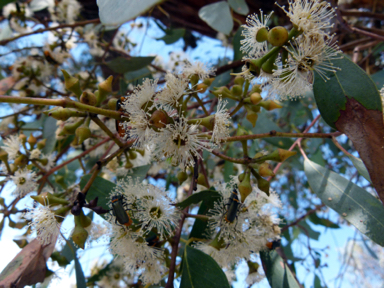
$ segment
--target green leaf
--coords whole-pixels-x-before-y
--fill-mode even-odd
[[[384,86],[384,70],[381,70],[371,75],[371,78],[374,82],[379,90]]]
[[[82,268],[80,263],[77,257],[76,252],[77,249],[72,240],[68,240],[70,241],[66,241],[66,245],[64,247],[61,252],[62,257],[63,255],[70,263],[73,259],[75,262],[76,282],[78,288],[86,288],[86,282]]]
[[[218,192],[210,190],[206,190],[193,194],[185,200],[177,204],[176,205],[182,210],[189,206],[193,204],[196,204],[202,201],[207,201],[211,199],[211,198],[215,198],[216,199],[220,197],[220,195]]]
[[[361,159],[355,157],[351,155],[352,156],[348,156],[359,173],[362,176],[371,183],[372,183],[371,179],[367,170],[367,169]]]
[[[229,288],[230,286],[224,272],[222,270],[219,265],[215,262],[213,258],[199,250],[196,249],[189,246],[188,245],[184,251],[182,266],[182,274],[181,279],[180,288],[204,288],[219,287],[223,288],[227,287]]]
[[[224,168],[224,180],[225,182],[229,182],[231,180],[230,176],[233,175],[233,171],[234,165],[233,163],[229,161],[225,161]],[[229,149],[227,155],[227,156],[231,157],[235,156],[233,154],[233,150],[231,149]]]
[[[93,200],[94,198],[98,197],[98,201],[97,205],[102,207],[104,209],[108,210],[110,209],[107,203],[109,200],[111,191],[117,186],[113,183],[101,177],[97,176],[91,186],[87,193],[86,198],[87,201]],[[84,176],[83,176],[80,182],[80,187],[82,190],[89,180],[91,176],[92,175],[88,174]]]
[[[56,136],[55,134],[57,126],[56,127],[57,120],[51,117],[47,117],[44,123],[43,128],[43,139],[47,139],[45,147],[44,147],[42,152],[45,153],[51,153],[53,150],[55,146],[56,142]]]
[[[337,212],[353,225],[362,233],[380,245],[384,247],[384,207],[376,198],[366,191],[336,173],[329,170],[307,159],[304,162],[304,170],[311,188],[325,204]]]
[[[200,219],[196,219],[189,236],[191,238],[193,237],[203,239],[207,239],[208,237],[205,232],[208,226],[208,222]],[[214,191],[210,190],[208,190],[212,196],[204,199],[203,200],[198,211],[199,216],[200,215],[206,215],[209,210],[213,209],[215,201],[219,199],[218,198],[214,196],[218,194],[213,194]]]
[[[235,12],[242,15],[248,15],[249,11],[249,8],[245,0],[228,0],[228,3],[230,6],[234,11]]]
[[[135,71],[143,68],[149,65],[153,61],[155,57],[153,56],[149,56],[151,57],[132,57],[129,59],[122,57],[118,57],[106,63],[108,67],[117,73],[123,74],[130,71]]]
[[[300,287],[291,272],[288,266],[284,262],[283,260],[275,250],[267,252],[260,252],[260,256],[264,266],[265,264],[265,271],[269,284],[274,288],[298,288]]]
[[[143,78],[152,78],[152,72],[146,67],[144,67],[140,69],[135,71],[125,73],[124,76],[124,78],[129,82],[127,83],[132,83],[135,85],[136,85],[136,81],[140,82]]]
[[[335,73],[327,71],[325,75],[331,79],[325,82],[317,72],[315,72],[314,83],[314,87],[313,87],[315,99],[321,115],[327,124],[336,129],[335,122],[340,118],[340,110],[345,110],[346,104],[348,98],[353,98],[369,110],[377,110],[382,111],[382,106],[380,94],[375,84],[369,76],[357,65],[343,55],[342,59],[337,59],[332,61],[333,66],[342,69]]]
[[[329,228],[337,229],[341,227],[328,219],[318,217],[318,215],[314,213],[312,214],[310,214],[308,218],[311,222],[317,225],[321,225],[326,227]]]
[[[314,288],[322,288],[321,282],[320,278],[316,275],[315,274],[314,283]]]
[[[233,28],[233,21],[229,6],[226,1],[221,1],[211,4],[207,5],[201,8],[198,13],[199,17],[209,25],[213,29],[224,34],[229,35]]]
[[[241,45],[240,41],[244,38],[241,35],[243,28],[240,26],[233,38],[232,44],[233,44],[234,55],[233,59],[234,61],[239,60],[240,60],[243,58],[243,54],[241,50],[240,51]],[[237,73],[241,72],[242,67],[237,67],[235,70],[234,68],[234,72]]]
[[[313,230],[308,224],[305,220],[304,221],[300,221],[298,224],[298,226],[303,232],[303,234],[312,239],[317,240],[319,239],[320,233],[318,232]]]
[[[97,4],[99,8],[99,17],[102,24],[109,26],[115,26],[120,25],[146,12],[153,6],[163,1],[161,0],[139,0],[141,1],[133,0],[116,0],[112,1],[106,0],[98,0]]]
[[[156,38],[156,40],[163,40],[167,45],[172,44],[179,40],[180,38],[184,37],[186,30],[182,28],[177,28],[179,29],[169,29],[165,31],[166,33],[167,34],[160,38]]]

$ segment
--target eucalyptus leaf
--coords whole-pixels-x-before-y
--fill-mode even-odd
[[[101,177],[97,176],[93,182],[90,188],[87,193],[86,198],[87,201],[93,200],[94,198],[98,197],[98,201],[97,205],[102,207],[103,209],[108,210],[110,209],[108,205],[106,204],[109,202],[110,198],[110,193],[116,186],[117,185]],[[80,182],[80,188],[83,189],[84,187],[88,182],[92,175],[88,174],[84,176],[83,176]]]
[[[229,35],[233,28],[233,21],[229,6],[226,1],[222,1],[210,4],[205,6],[200,9],[198,14],[201,19],[205,22],[213,29],[224,34]]]
[[[249,8],[245,0],[228,0],[228,3],[230,6],[234,11],[235,12],[242,15],[248,15],[249,11]]]
[[[56,127],[57,120],[51,117],[47,117],[45,120],[43,127],[43,139],[46,139],[46,144],[42,151],[44,153],[51,153],[53,150],[55,146],[56,142],[56,136],[55,134],[57,126]]]
[[[362,176],[371,183],[372,183],[371,179],[367,170],[367,169],[361,159],[355,157],[351,155],[352,156],[348,156],[359,173]]]
[[[226,277],[223,271],[213,258],[199,250],[188,246],[184,250],[183,256],[181,281],[180,288],[205,288],[218,287],[225,288],[230,286]]]
[[[275,250],[271,250],[273,251],[260,252],[260,256],[264,266],[265,264],[265,273],[267,277],[269,284],[274,288],[298,288],[300,287],[289,268],[284,262],[283,260]]]
[[[193,194],[183,201],[181,202],[176,204],[179,208],[180,209],[182,210],[192,204],[196,204],[204,200],[206,201],[212,198],[216,198],[216,199],[220,198],[220,194],[218,192],[210,190],[206,190],[196,193]]]
[[[118,57],[106,63],[108,67],[117,73],[123,74],[127,72],[140,70],[141,69],[149,65],[153,61],[155,57],[153,56],[149,56],[151,57],[132,57],[129,59],[122,57]]]
[[[327,124],[336,129],[335,122],[340,118],[340,110],[345,110],[348,98],[353,98],[365,107],[365,109],[382,111],[382,106],[380,94],[375,84],[369,76],[357,65],[343,55],[341,59],[336,59],[329,63],[329,64],[341,69],[336,72],[326,71],[324,76],[330,78],[325,82],[319,74],[320,73],[315,72],[314,83],[313,89],[316,102],[322,117],[326,122]]]
[[[380,89],[384,86],[384,70],[381,70],[371,75],[370,76],[372,80],[373,80],[379,90]]]
[[[117,26],[131,20],[147,11],[153,6],[163,1],[164,0],[139,0],[141,1],[133,0],[112,0],[114,1],[106,0],[97,0],[97,4],[99,8],[99,17],[102,24],[109,26]]]
[[[166,30],[166,35],[160,38],[156,38],[156,40],[160,40],[164,41],[166,45],[172,44],[179,40],[180,38],[184,37],[186,30],[182,28],[177,28],[179,29],[172,29]]]
[[[368,192],[339,175],[307,159],[304,162],[304,170],[311,188],[326,205],[333,209],[341,215],[361,232],[381,246],[384,246],[384,207],[377,199]]]

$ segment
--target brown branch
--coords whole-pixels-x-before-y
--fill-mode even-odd
[[[28,33],[18,35],[18,36],[0,41],[0,46],[6,45],[8,43],[21,38],[32,35],[37,34],[43,33],[47,31],[52,31],[63,28],[74,28],[80,26],[85,26],[85,25],[94,23],[95,24],[100,22],[100,20],[98,19],[91,19],[93,20],[89,20],[78,22],[71,24],[63,24],[53,27],[45,28],[41,28]]]
[[[314,213],[315,213],[320,210],[324,207],[325,207],[325,204],[320,204],[322,205],[317,205],[316,208],[313,209],[308,211],[308,212],[293,222],[289,224],[288,224],[281,228],[281,231],[282,233],[290,227],[297,225],[298,223],[310,215]]]
[[[384,20],[384,14],[379,13],[365,12],[366,11],[351,10],[339,9],[343,17],[344,16],[361,17],[374,18],[372,19]]]

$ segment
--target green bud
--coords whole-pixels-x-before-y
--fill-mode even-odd
[[[223,237],[220,237],[220,233],[221,235],[220,231],[215,237],[214,239],[209,245],[215,248],[220,251],[222,249],[226,247],[227,247],[227,245],[224,240]]]
[[[246,105],[245,106],[245,107],[247,111],[246,119],[254,126],[252,127],[255,127],[257,119],[258,119],[258,114],[256,113]]]
[[[84,123],[85,119],[82,119],[77,122],[70,124],[68,124],[64,125],[62,132],[61,131],[60,136],[66,135],[70,135],[75,134],[76,129],[82,125]]]
[[[192,124],[201,125],[205,127],[210,130],[213,130],[214,128],[215,120],[215,116],[213,115],[208,116],[203,118],[194,119],[190,119],[188,120],[188,124]]]
[[[199,173],[197,181],[197,184],[204,186],[207,188],[209,188],[209,187],[203,174],[201,173]]]
[[[126,170],[127,169],[129,169],[133,168],[133,165],[129,160],[128,158],[127,161],[125,165]]]
[[[179,184],[181,185],[182,183],[188,179],[188,174],[184,171],[180,171],[177,175],[178,181],[179,179]]]
[[[70,91],[74,93],[78,98],[81,96],[82,92],[80,86],[79,79],[70,75],[68,72],[63,69],[61,70],[64,76],[65,84],[65,88]]]
[[[204,79],[203,83],[208,86],[210,86],[213,82],[215,79],[216,78],[206,78],[208,79]]]
[[[116,110],[116,107],[118,99],[114,98],[110,98],[112,99],[109,99],[108,104],[108,108],[111,110]]]
[[[253,85],[251,90],[250,92],[251,94],[257,92],[255,93],[260,93],[262,92],[262,88],[261,90],[260,85],[256,84],[254,85]]]
[[[42,149],[45,147],[47,139],[43,139],[37,142],[37,148],[41,150]]]
[[[189,77],[190,81],[190,83],[193,85],[191,86],[195,86],[198,82],[199,80],[199,76],[196,74],[194,74]]]
[[[247,61],[247,65],[250,71],[253,75],[258,76],[260,75],[260,70],[262,65],[262,61],[261,63],[260,59],[252,59],[251,61],[250,59],[248,63]]]
[[[281,26],[278,26],[271,29],[268,34],[268,41],[271,45],[276,46],[281,46],[285,44],[287,42],[288,38],[288,33],[287,29]]]
[[[51,205],[49,206],[62,205],[67,205],[70,203],[67,200],[56,196],[48,192],[44,192],[39,195],[35,196],[29,196],[33,199],[38,202],[42,205],[46,206]]]
[[[248,262],[247,260],[247,264],[249,268],[249,270],[248,274],[256,273],[258,270],[260,266],[257,262],[253,262],[249,260]]]
[[[256,35],[256,41],[261,43],[262,42],[266,41],[267,39],[268,41],[268,29],[264,27],[260,29],[259,29]]]
[[[0,147],[0,160],[4,162],[7,162],[8,160],[8,154],[4,149],[3,151]]]
[[[242,88],[245,81],[245,79],[241,76],[236,76],[234,80],[234,82],[235,84],[241,86]]]
[[[84,249],[84,246],[86,242],[88,236],[88,232],[82,226],[80,220],[80,216],[74,216],[75,220],[75,227],[71,236],[74,243],[76,243],[80,248]]]
[[[75,130],[75,134],[78,138],[78,143],[79,145],[83,143],[84,141],[92,136],[91,130],[88,128],[90,127],[82,126],[80,127],[79,127]]]
[[[245,173],[240,173],[242,174],[239,174],[238,178],[239,182],[242,182],[243,181],[245,177]]]
[[[84,214],[82,210],[79,216],[74,216],[76,217],[80,217],[80,222],[81,226],[85,228],[90,226],[92,222],[92,219],[85,215]]]
[[[242,87],[243,86],[237,85],[233,85],[231,89],[232,96],[233,95],[238,97],[241,96],[243,92]]]
[[[275,175],[273,172],[272,168],[270,164],[266,162],[262,163],[259,167],[259,175],[262,177],[276,176]]]
[[[28,157],[25,155],[23,154],[19,156],[14,160],[14,164],[17,166],[23,167],[27,165],[28,161]]]
[[[129,157],[130,158],[128,159],[133,160],[137,158],[137,153],[131,150],[128,151]]]
[[[246,129],[241,126],[240,125],[236,131],[236,136],[250,135],[249,134],[249,133]]]
[[[96,105],[97,101],[95,94],[92,94],[94,93],[84,91],[81,95],[80,100],[81,103],[89,105],[94,106]]]
[[[241,201],[243,204],[246,198],[252,191],[252,187],[250,181],[250,172],[249,170],[245,172],[244,173],[244,178],[242,182],[238,185],[238,187],[241,197]]]
[[[111,74],[105,81],[101,82],[98,86],[97,101],[97,106],[99,106],[106,98],[112,91],[112,87],[113,77]]]
[[[32,135],[34,134],[30,134],[30,135],[27,142],[29,143],[31,149],[31,151],[37,142],[37,139]]]
[[[197,86],[197,92],[200,93],[205,93],[207,89],[209,86],[204,83],[199,83]]]
[[[257,184],[258,188],[264,192],[269,196],[270,194],[269,190],[270,188],[270,183],[266,180],[261,177],[255,170],[253,174],[255,176],[257,180]]]
[[[263,98],[261,97],[260,93],[256,92],[255,92],[250,95],[250,99],[251,103],[255,105],[259,103]]]
[[[21,143],[25,144],[27,142],[27,138],[25,134],[21,133],[19,136],[19,139]]]
[[[231,92],[230,91],[226,86],[223,86],[218,88],[213,88],[216,90],[212,91],[211,90],[212,94],[213,94],[217,97],[225,97],[229,95],[230,96],[231,96]]]
[[[60,108],[54,108],[50,110],[43,112],[48,116],[55,118],[53,119],[65,121],[69,119],[72,116],[71,109],[59,107]]]
[[[262,101],[258,104],[262,107],[268,111],[270,111],[276,109],[282,108],[284,106],[279,105],[279,104],[272,100],[265,100],[267,101]]]
[[[71,263],[67,260],[67,258],[66,257],[61,255],[60,252],[56,251],[51,254],[51,258],[52,260],[57,262],[58,263],[60,267],[65,267],[69,264]]]
[[[55,182],[62,186],[62,187],[66,188],[67,186],[64,180],[65,180],[64,177],[65,176],[60,175],[56,175],[54,176],[55,178]]]

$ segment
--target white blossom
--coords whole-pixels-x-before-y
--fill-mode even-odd
[[[184,91],[188,88],[188,79],[186,78],[178,77],[174,75],[171,73],[167,73],[165,77],[166,83],[166,88],[165,88],[157,95],[156,96],[155,102],[159,104],[160,106],[169,105],[173,107],[177,107],[180,105],[179,100],[182,96],[188,93],[188,92]]]
[[[46,245],[50,244],[52,240],[55,240],[56,236],[59,235],[60,229],[60,224],[57,222],[55,213],[51,210],[49,206],[38,205],[40,206],[30,209],[23,217],[32,221],[28,224],[34,232],[35,230],[37,234],[36,240],[37,238],[42,245]]]
[[[214,127],[213,129],[211,141],[215,142],[218,145],[220,145],[221,141],[224,140],[229,137],[230,115],[225,107],[228,103],[225,99],[224,101],[220,97],[218,103],[217,107],[217,111],[214,116]]]
[[[288,0],[288,10],[289,11],[285,10],[285,6],[280,6],[284,11],[294,25],[298,27],[298,30],[302,32],[307,35],[315,35],[319,34],[327,37],[329,33],[325,30],[332,28],[333,24],[330,22],[335,15],[335,11],[328,2],[320,0]]]
[[[185,118],[181,118],[173,124],[169,124],[164,128],[162,130],[158,138],[157,147],[154,153],[158,159],[163,156],[171,159],[172,165],[180,165],[181,170],[188,166],[194,166],[194,157],[201,158],[200,153],[203,150],[212,151],[213,144],[208,141],[204,133],[201,133],[198,129],[198,125],[190,125]]]
[[[16,171],[14,176],[11,176],[12,181],[14,182],[16,186],[16,190],[12,193],[15,195],[20,196],[18,197],[23,197],[27,194],[35,190],[39,186],[36,182],[37,178],[36,173],[31,171],[26,168],[22,168],[24,169],[18,170]]]
[[[265,28],[268,30],[267,24],[273,12],[267,15],[263,15],[263,11],[260,10],[260,17],[256,14],[249,15],[246,20],[247,25],[242,25],[243,28],[242,35],[246,38],[240,41],[241,45],[241,51],[245,52],[251,57],[257,58],[261,56],[266,52],[268,47],[267,45],[267,41],[262,42],[258,42],[256,39],[257,34],[261,28]]]
[[[80,3],[78,1],[74,0],[63,0],[59,2],[58,2],[56,6],[54,7],[49,7],[49,12],[50,10],[52,20],[55,21],[60,22],[64,22],[68,24],[71,24],[75,22],[75,20],[79,14],[81,8],[82,8]]]
[[[203,80],[210,77],[214,75],[214,70],[213,68],[209,68],[203,63],[199,61],[196,61],[196,62],[192,64],[192,63],[188,61],[185,65],[182,70],[182,75],[187,78],[188,78],[193,75],[198,75],[199,79]]]
[[[21,143],[18,136],[16,135],[10,135],[9,137],[4,140],[3,144],[4,146],[0,147],[8,153],[8,159],[10,160],[14,160],[18,155],[21,145]]]

